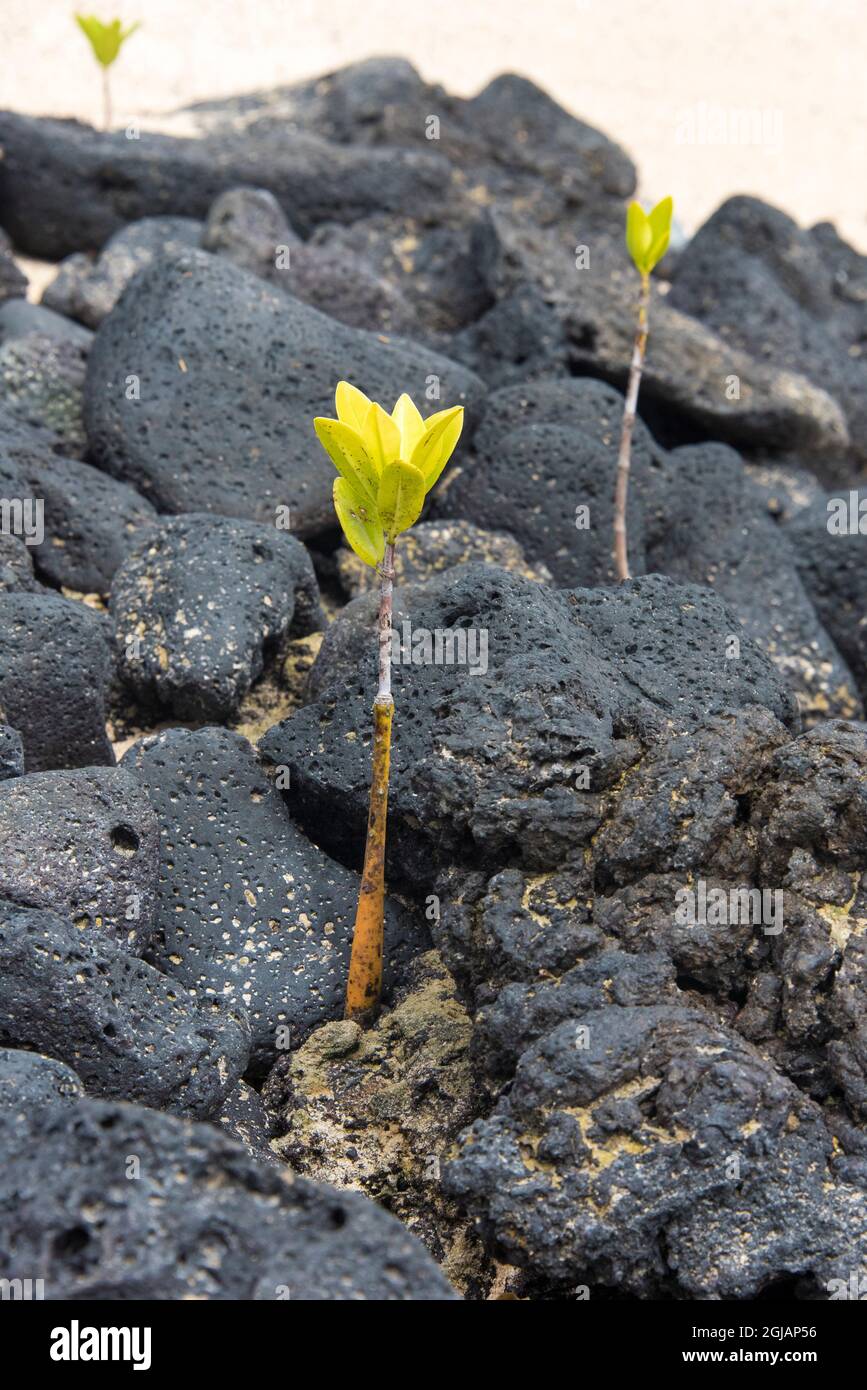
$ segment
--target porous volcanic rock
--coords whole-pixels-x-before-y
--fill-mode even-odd
[[[23,744],[20,734],[8,725],[2,724],[0,728],[0,780],[4,780],[22,775],[24,770],[24,757]]]
[[[83,402],[87,357],[87,351],[82,345],[67,338],[50,337],[40,332],[10,339],[0,344],[0,402],[23,422],[47,428],[59,435],[69,451],[75,454],[83,450],[87,442],[83,418]]]
[[[393,1218],[364,1197],[309,1182],[249,1157],[243,1147],[212,1125],[195,1123],[129,1104],[83,1099],[71,1106],[37,1106],[21,1120],[17,1115],[0,1117],[0,1141],[5,1158],[0,1175],[0,1244],[8,1253],[5,1277],[44,1278],[46,1299],[173,1300],[199,1298],[226,1300],[426,1300],[454,1298],[454,1292],[422,1246]],[[129,1156],[139,1160],[132,1181]]]
[[[789,522],[786,532],[796,558],[799,574],[820,618],[854,673],[863,696],[867,700],[867,504],[867,493],[855,489],[852,493],[840,491],[818,498]],[[834,528],[842,503],[846,508],[849,523],[842,535]],[[860,529],[859,504],[864,505],[863,533]]]
[[[349,328],[263,283],[259,278],[205,252],[193,251],[160,260],[138,276],[97,334],[90,357],[86,399],[87,434],[97,463],[135,486],[165,512],[210,511],[276,524],[278,507],[289,508],[291,529],[302,537],[333,526],[332,488],[334,473],[311,428],[314,416],[334,414],[333,395],[337,381],[347,378],[390,408],[403,390],[438,409],[460,402],[475,408],[483,395],[483,383],[465,368],[424,347]],[[127,398],[124,382],[131,373],[139,379],[138,399]]]
[[[150,954],[155,965],[198,994],[213,993],[248,1010],[253,1034],[251,1069],[259,1074],[268,1070],[279,1051],[296,1047],[315,1026],[342,1015],[343,997],[359,883],[358,876],[332,860],[303,835],[245,739],[222,729],[211,728],[195,732],[175,729],[137,744],[125,756],[123,766],[135,774],[154,806],[161,829],[161,879],[156,938]],[[391,900],[386,908],[386,990],[390,990],[414,955],[429,943],[423,909],[410,914]]]
[[[0,710],[23,737],[27,772],[115,763],[105,728],[105,701],[111,670],[110,645],[98,616],[82,605],[47,593],[0,593]]]
[[[436,151],[375,150],[337,146],[312,134],[297,133],[287,142],[285,126],[221,133],[214,139],[183,139],[142,131],[135,140],[122,133],[103,133],[77,121],[37,118],[0,111],[0,143],[5,151],[0,180],[0,218],[22,252],[54,261],[77,251],[96,251],[129,222],[157,215],[203,219],[218,193],[243,185],[270,189],[303,235],[324,219],[350,222],[375,211],[413,208],[432,212],[441,207],[449,192],[450,166]]]
[[[197,1118],[206,1118],[219,1109],[240,1078],[249,1057],[249,1025],[244,1014],[217,997],[191,998],[173,980],[122,950],[113,940],[83,931],[54,913],[0,904],[0,1037],[5,1043],[42,1048],[74,1068],[90,1095],[111,1099],[123,1099]]]
[[[267,658],[291,637],[305,636],[323,624],[317,583],[309,555],[297,538],[276,529],[230,518],[194,513],[171,519],[147,530],[132,546],[112,582],[110,604],[120,675],[142,701],[162,703],[183,719],[224,720],[236,714],[245,695],[262,671]]]
[[[540,582],[551,582],[552,576],[544,563],[529,564],[519,543],[509,533],[487,530],[467,520],[420,522],[403,536],[394,556],[395,583],[399,585],[424,582],[448,569],[467,563],[483,563],[496,565]],[[337,553],[337,567],[342,587],[350,598],[378,586],[377,572],[344,545]]]
[[[266,1083],[264,1095],[277,1114],[277,1134],[273,1147],[296,1171],[345,1189],[362,1191],[399,1217],[426,1245],[449,1278],[461,1291],[483,1296],[493,1281],[494,1272],[455,1204],[442,1198],[439,1167],[456,1134],[476,1117],[485,1097],[467,1055],[472,1029],[470,1017],[454,996],[454,984],[434,951],[419,957],[392,1007],[367,1031],[352,1021],[331,1022],[316,1030],[296,1053],[279,1058]]]
[[[497,1254],[566,1286],[580,1282],[651,1298],[665,1288],[687,1298],[750,1298],[781,1277],[794,1273],[820,1298],[832,1278],[846,1278],[867,1259],[864,1231],[867,1190],[836,1169],[840,1155],[819,1109],[745,1041],[698,1010],[671,1005],[617,1007],[588,1010],[548,1031],[522,1054],[511,1086],[489,1116],[470,1127],[444,1173],[445,1190],[467,1205]]]
[[[751,353],[758,360],[801,374],[840,403],[847,423],[853,453],[862,463],[867,456],[867,408],[864,403],[867,386],[867,367],[834,330],[832,323],[835,307],[831,269],[813,238],[784,213],[756,198],[741,196],[728,199],[694,235],[678,259],[670,299],[674,305],[701,320],[737,349]]]
[[[750,704],[760,704],[787,723],[796,718],[792,697],[766,657],[744,636],[736,660],[726,659],[726,639],[741,625],[713,593],[654,575],[611,589],[553,591],[495,567],[467,566],[395,595],[395,624],[402,641],[400,662],[392,667],[396,712],[389,809],[390,872],[421,887],[439,868],[458,862],[493,871],[514,860],[535,868],[551,868],[599,827],[603,795],[639,757],[647,744],[697,726],[712,714]],[[375,598],[366,595],[354,600],[328,631],[311,676],[312,701],[264,736],[259,745],[267,761],[290,768],[293,811],[316,840],[351,862],[362,844],[367,802],[371,690],[376,690]],[[455,631],[468,633],[462,653]]]
[[[72,919],[77,930],[86,935],[109,936],[134,954],[140,954],[154,932],[158,880],[159,834],[157,819],[138,781],[126,769],[95,767],[76,770],[32,773],[0,782],[0,897],[22,905],[49,909]]]
[[[84,1095],[84,1089],[79,1078],[70,1066],[42,1054],[4,1046],[0,1051],[0,1111],[20,1115],[30,1114],[35,1107],[53,1103],[67,1104]]]
[[[161,254],[172,254],[184,248],[200,246],[203,224],[191,218],[166,216],[139,219],[123,227],[108,239],[95,260],[83,253],[77,253],[62,261],[55,278],[42,294],[42,304],[94,330],[112,310],[125,288],[134,276]]]
[[[0,440],[0,492],[4,497],[33,498],[42,503],[41,518],[44,540],[30,547],[38,571],[54,584],[61,585],[77,593],[108,594],[113,574],[125,555],[137,530],[157,520],[154,508],[129,485],[116,480],[88,464],[75,459],[57,457],[53,452],[15,460],[5,455]]]

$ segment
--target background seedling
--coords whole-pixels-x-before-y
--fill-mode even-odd
[[[618,459],[614,515],[614,557],[618,580],[630,579],[626,517],[631,448],[640,383],[647,345],[650,274],[665,254],[670,238],[673,204],[672,197],[665,197],[648,215],[636,201],[629,204],[626,220],[626,246],[641,278],[637,328],[634,342],[624,409]]]
[[[103,128],[110,131],[112,120],[112,108],[109,70],[116,59],[124,43],[140,26],[140,22],[133,23],[128,29],[123,29],[121,20],[115,19],[106,24],[94,16],[84,16],[76,14],[75,19],[88,40],[94,55],[102,70],[103,104]]]
[[[374,725],[371,786],[366,845],[345,1001],[345,1017],[368,1025],[377,1014],[382,986],[385,846],[392,721],[394,706],[391,688],[392,612],[395,542],[419,518],[425,499],[454,451],[463,425],[463,407],[449,408],[424,419],[408,395],[402,394],[390,415],[351,384],[340,382],[335,393],[337,420],[320,417],[313,422],[316,434],[340,475],[334,482],[333,501],[342,530],[354,552],[381,575],[378,626],[379,658],[378,691],[373,705]]]

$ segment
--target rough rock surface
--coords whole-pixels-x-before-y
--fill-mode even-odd
[[[801,578],[821,620],[843,654],[858,682],[863,697],[867,700],[867,491],[855,489],[853,493],[840,491],[819,498],[793,518],[786,528]],[[846,509],[845,530],[841,535],[835,521],[841,503]],[[864,506],[864,517],[859,514],[859,506]]]
[[[257,1161],[213,1125],[196,1124],[133,1105],[82,1099],[72,1107],[40,1106],[24,1117],[0,1117],[0,1143],[5,1159],[0,1176],[0,1244],[8,1254],[5,1277],[44,1278],[47,1300],[96,1299],[347,1300],[449,1299],[455,1295],[431,1258],[397,1221],[357,1194],[338,1193]]]
[[[799,696],[804,716],[860,716],[863,707],[852,674],[819,621],[799,578],[792,548],[767,513],[767,505],[732,449],[716,444],[693,445],[668,452],[656,445],[640,418],[634,431],[629,501],[629,555],[633,575],[657,570],[679,581],[711,585],[733,610],[752,639],[767,652]],[[614,487],[623,399],[611,386],[592,380],[534,383],[491,393],[475,441],[475,457],[455,468],[438,495],[438,513],[494,522],[514,535],[532,560],[548,563],[558,584],[594,586],[614,581],[612,546]]]
[[[161,876],[157,935],[150,955],[156,965],[198,994],[213,993],[248,1011],[253,1032],[252,1070],[265,1072],[279,1052],[298,1045],[314,1026],[341,1016],[359,877],[327,857],[301,832],[245,739],[213,727],[193,733],[178,728],[134,746],[123,760],[149,795],[161,826]],[[424,912],[408,913],[391,901],[386,912],[386,989],[391,989],[410,959],[428,942]]]
[[[515,538],[505,532],[489,531],[466,520],[420,522],[403,536],[395,554],[394,568],[396,585],[423,583],[444,571],[465,563],[483,563],[496,565],[540,582],[551,582],[550,570],[540,562],[530,565]],[[376,571],[362,561],[347,546],[342,546],[337,555],[337,566],[341,584],[349,598],[378,587]]]
[[[304,636],[323,624],[316,579],[305,546],[285,532],[248,522],[200,513],[175,518],[149,529],[135,544],[113,579],[111,605],[120,675],[141,700],[161,703],[183,719],[223,720],[236,714],[244,696],[262,672],[266,659],[292,636]]]
[[[867,409],[863,403],[867,389],[867,367],[835,329],[832,270],[813,238],[784,213],[753,197],[735,197],[726,200],[690,241],[679,258],[671,294],[672,303],[706,323],[734,347],[783,368],[800,373],[840,403],[847,425],[853,453],[862,463],[866,457]]]
[[[132,483],[164,511],[206,510],[276,524],[279,508],[289,508],[291,530],[303,536],[333,526],[332,487],[334,471],[316,439],[311,422],[316,415],[333,415],[334,383],[345,377],[390,407],[403,390],[423,402],[434,378],[439,394],[434,409],[462,402],[474,407],[481,399],[482,383],[465,368],[423,347],[342,326],[219,258],[199,250],[164,259],[140,274],[98,332],[89,361],[86,410],[90,446],[101,467]],[[130,372],[139,378],[139,399],[127,399],[123,382]]]
[[[84,935],[109,936],[135,954],[140,954],[153,934],[158,881],[159,831],[156,817],[137,780],[125,769],[96,767],[77,770],[40,772],[0,782],[0,897],[22,905],[49,909],[72,919],[77,930]]]
[[[17,592],[0,594],[0,712],[22,734],[27,772],[114,763],[114,756],[105,731],[105,701],[110,672],[110,647],[99,618],[84,606],[53,595]]]
[[[24,770],[24,755],[23,744],[20,734],[14,729],[5,724],[0,726],[0,780],[21,776]]]
[[[202,232],[202,223],[190,218],[167,216],[140,219],[124,227],[108,239],[95,260],[83,253],[76,253],[62,262],[54,280],[43,293],[42,304],[93,329],[112,311],[126,286],[136,274],[161,254],[172,254],[186,247],[199,246]]]
[[[138,529],[157,520],[154,508],[129,485],[117,481],[89,464],[50,453],[18,460],[5,456],[0,438],[0,496],[37,499],[42,503],[41,522],[45,540],[30,547],[37,570],[49,581],[78,593],[107,594],[114,574]]]
[[[18,1115],[28,1115],[37,1107],[53,1103],[68,1104],[85,1093],[79,1078],[71,1068],[53,1058],[34,1052],[4,1047],[0,1051],[0,1111]]]
[[[140,139],[127,139],[124,133],[100,133],[76,121],[33,118],[2,111],[0,115],[0,142],[5,150],[0,188],[0,219],[23,252],[54,261],[76,251],[96,251],[129,221],[167,215],[203,219],[218,193],[243,185],[270,189],[304,235],[318,222],[333,219],[349,222],[384,207],[397,211],[408,205],[434,210],[448,194],[450,169],[436,151],[371,150],[339,147],[314,135],[296,133],[287,143],[285,124],[258,134],[249,128],[203,140],[180,139],[141,131]]]
[[[672,1283],[689,1298],[751,1298],[787,1269],[822,1297],[828,1281],[863,1267],[867,1254],[863,1229],[865,1187],[848,1179],[820,1110],[743,1039],[712,1022],[701,1010],[662,1005],[592,1009],[554,1028],[523,1053],[510,1088],[489,1117],[472,1125],[444,1176],[445,1190],[467,1204],[498,1252],[515,1263],[528,1263],[560,1286],[589,1282],[647,1298]]]
[[[420,956],[392,1008],[368,1031],[351,1021],[331,1022],[316,1030],[298,1051],[278,1060],[266,1083],[265,1096],[277,1114],[278,1135],[272,1146],[296,1171],[342,1188],[360,1190],[394,1213],[431,1251],[453,1284],[464,1292],[483,1296],[495,1276],[477,1241],[468,1236],[465,1219],[453,1203],[443,1199],[440,1187],[440,1164],[459,1131],[473,1120],[484,1097],[467,1054],[473,1026],[467,1012],[454,996],[454,984],[434,952]]]
[[[67,338],[54,338],[40,332],[4,341],[0,347],[0,402],[23,422],[47,428],[59,435],[70,452],[75,454],[83,450],[87,442],[83,416],[83,403],[87,358],[84,346]]]
[[[196,1001],[161,972],[127,954],[113,941],[85,931],[53,913],[1,904],[0,916],[0,1037],[5,1043],[42,1048],[74,1068],[90,1095],[110,1099],[123,1099],[197,1118],[207,1118],[220,1108],[244,1071],[249,1053],[249,1026],[245,1015],[213,995]]]
[[[391,873],[423,886],[439,866],[470,861],[491,871],[513,857],[538,868],[551,867],[565,851],[587,840],[600,823],[601,795],[640,756],[643,744],[695,726],[712,713],[756,703],[788,722],[796,717],[791,696],[766,657],[743,637],[737,659],[726,659],[726,638],[740,630],[737,619],[715,596],[696,586],[679,586],[661,576],[649,576],[617,589],[554,591],[494,567],[468,566],[395,595],[395,624],[410,623],[420,664],[414,664],[410,642],[392,671],[396,710],[389,807]],[[327,634],[312,674],[312,702],[266,734],[259,746],[268,761],[291,768],[293,810],[318,842],[347,858],[359,854],[367,808],[369,700],[375,685],[374,600],[364,595],[349,606]],[[463,665],[460,646],[441,637],[439,664],[433,635],[468,630]]]

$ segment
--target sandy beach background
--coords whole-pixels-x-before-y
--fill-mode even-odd
[[[539,82],[572,111],[620,141],[638,163],[642,195],[674,194],[680,223],[690,232],[731,192],[753,192],[791,212],[804,225],[827,219],[864,252],[867,246],[867,0],[504,0],[204,0],[110,0],[109,4],[83,5],[84,12],[144,22],[115,67],[116,119],[153,119],[194,100],[279,85],[376,54],[397,53],[412,59],[425,78],[469,95],[502,70],[516,70]],[[71,0],[0,0],[0,105],[25,112],[99,119],[100,86],[84,39],[74,24]]]

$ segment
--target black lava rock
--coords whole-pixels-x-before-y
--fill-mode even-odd
[[[313,1027],[341,1016],[359,881],[357,875],[329,859],[300,831],[244,738],[214,727],[196,732],[176,729],[133,746],[123,762],[147,791],[161,824],[163,866],[156,939],[149,953],[155,964],[197,994],[212,993],[248,1010],[253,1030],[252,1070],[265,1073],[279,1051],[298,1046]],[[386,914],[386,988],[390,990],[410,959],[429,944],[423,910],[411,915],[390,902]]]
[[[82,413],[87,357],[86,347],[65,337],[51,337],[39,332],[9,339],[0,345],[0,402],[22,422],[48,428],[60,436],[69,452],[76,454],[83,450],[87,443]]]
[[[334,471],[312,432],[313,417],[332,414],[335,383],[346,377],[389,407],[403,390],[424,403],[427,390],[437,387],[436,409],[463,402],[475,407],[483,390],[481,382],[461,366],[422,347],[351,329],[264,285],[260,279],[204,252],[190,252],[160,261],[137,277],[112,315],[102,324],[91,352],[87,392],[87,430],[97,463],[136,486],[163,511],[206,510],[276,524],[279,508],[289,508],[290,528],[302,537],[333,526],[332,488]],[[128,399],[124,381],[130,373],[138,377],[140,399]]]
[[[194,219],[168,216],[139,219],[123,227],[106,241],[95,261],[87,254],[77,253],[62,261],[56,277],[43,293],[42,304],[93,329],[111,312],[130,280],[161,254],[173,254],[186,247],[197,247],[201,241],[202,224]]]
[[[211,1125],[196,1124],[136,1106],[82,1098],[71,1107],[41,1106],[25,1116],[0,1117],[0,1145],[5,1156],[0,1175],[0,1246],[9,1253],[4,1276],[44,1279],[46,1299],[173,1300],[198,1297],[225,1300],[430,1300],[456,1297],[433,1260],[399,1222],[362,1196],[315,1184],[250,1158],[240,1145]]]
[[[793,518],[786,528],[801,578],[820,618],[854,673],[863,697],[867,700],[867,491],[839,492],[820,498]],[[863,519],[859,514],[859,505],[864,507]]]
[[[825,262],[814,239],[783,212],[752,197],[729,198],[691,239],[678,259],[670,302],[707,324],[735,347],[782,368],[802,374],[839,401],[845,415],[854,455],[863,462],[867,455],[864,439],[867,428],[867,368],[836,335],[831,322],[834,310],[831,266]]]
[[[147,531],[135,544],[113,579],[110,604],[121,676],[142,701],[167,705],[180,719],[223,720],[233,716],[270,656],[291,637],[304,636],[324,624],[312,562],[302,543],[285,532],[248,522],[200,513],[175,518]]]
[[[6,725],[0,725],[0,780],[21,776],[24,770],[24,755],[23,744],[20,734],[14,729]]]
[[[82,605],[56,596],[27,593],[0,593],[0,711],[23,737],[27,772],[56,768],[85,767],[95,764],[114,765],[114,755],[105,730],[105,698],[110,676],[110,647],[98,616]]]
[[[52,912],[0,905],[0,1040],[17,1045],[37,1046],[73,1066],[90,1095],[111,1099],[124,1099],[196,1118],[207,1118],[220,1108],[243,1073],[249,1054],[249,1024],[244,1014],[215,996],[195,1000],[159,971],[125,953],[114,941],[85,932]]]
[[[706,590],[653,575],[613,589],[554,591],[493,567],[465,566],[420,587],[396,592],[395,619],[402,659],[392,667],[396,709],[389,809],[390,872],[418,884],[426,884],[439,867],[462,862],[492,871],[512,861],[543,868],[559,863],[566,852],[587,841],[600,824],[601,796],[638,757],[644,745],[696,726],[712,713],[756,703],[790,723],[796,716],[791,695],[766,657],[741,635],[738,659],[726,659],[727,641],[741,627],[734,615]],[[316,840],[351,862],[362,844],[367,804],[371,691],[376,690],[375,600],[367,595],[352,602],[328,632],[311,676],[313,701],[267,733],[259,745],[268,761],[291,768],[293,810]]]
[[[202,219],[219,192],[245,185],[270,189],[303,235],[326,218],[349,222],[384,207],[397,211],[409,206],[431,211],[441,207],[448,194],[450,165],[436,153],[339,147],[315,136],[297,133],[287,142],[284,121],[276,129],[222,134],[213,139],[191,140],[144,132],[135,140],[122,133],[101,133],[77,121],[34,118],[6,112],[0,113],[0,141],[5,153],[0,178],[0,218],[22,252],[54,261],[75,251],[97,250],[128,221],[167,215]]]
[[[17,462],[5,457],[0,440],[0,494],[5,497],[32,498],[42,503],[41,522],[45,540],[30,547],[38,571],[53,583],[79,593],[108,594],[113,574],[125,555],[137,530],[157,520],[154,508],[129,485],[117,481],[89,464],[50,453],[38,459],[31,457]]]
[[[153,934],[158,877],[159,833],[155,815],[137,780],[125,769],[97,767],[68,772],[41,772],[0,782],[0,897],[23,905],[50,909],[73,919],[77,930],[88,935],[110,936],[139,955]]]
[[[31,1114],[35,1108],[54,1103],[65,1105],[84,1095],[84,1087],[73,1069],[52,1057],[33,1052],[13,1048],[1,1047],[0,1052],[0,1111],[23,1117]]]
[[[459,1156],[444,1168],[445,1191],[467,1204],[501,1257],[527,1266],[563,1287],[580,1281],[650,1298],[664,1288],[686,1298],[750,1298],[776,1279],[797,1271],[815,1297],[827,1296],[828,1282],[862,1266],[865,1255],[863,1224],[852,1217],[864,1208],[865,1190],[836,1171],[835,1147],[820,1110],[748,1044],[698,1010],[663,1005],[592,1008],[553,1028],[523,1053],[512,1085],[491,1114],[466,1130]]]

